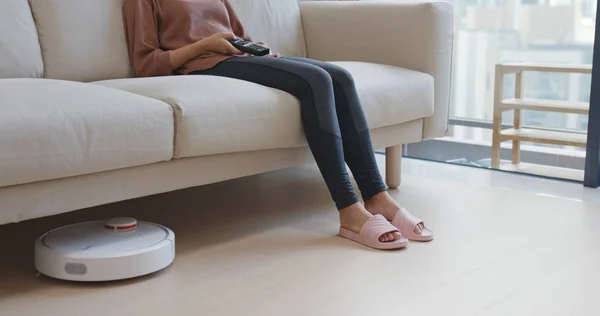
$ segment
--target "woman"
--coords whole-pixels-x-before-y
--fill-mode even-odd
[[[228,0],[125,0],[123,12],[130,57],[137,76],[200,75],[222,76],[248,81],[288,92],[300,100],[302,121],[308,143],[339,212],[341,225],[340,235],[372,247],[382,249],[400,248],[407,245],[406,237],[413,240],[427,241],[432,239],[432,235],[419,220],[398,205],[387,192],[376,164],[367,124],[351,75],[344,69],[331,64],[304,58],[279,57],[274,55],[260,57],[244,55],[227,41],[237,37],[251,41]],[[358,184],[365,203],[361,204],[351,184],[345,163],[349,166]]]

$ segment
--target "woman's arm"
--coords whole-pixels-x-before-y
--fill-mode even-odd
[[[235,38],[235,35],[230,33],[218,33],[194,43],[169,52],[171,67],[173,70],[178,68],[192,59],[207,52],[215,52],[223,54],[242,54],[226,40]]]
[[[151,2],[147,0],[128,0],[124,2],[123,10],[123,14],[126,37],[128,45],[130,58],[137,77],[164,76],[172,75],[173,71],[194,58],[207,52],[215,52],[225,54],[239,54],[240,52],[231,45],[227,40],[229,38],[235,38],[235,34],[225,33],[219,33],[189,45],[170,51],[161,50],[158,38],[157,18],[155,11]]]
[[[130,59],[136,74],[138,77],[161,76],[167,76],[172,74],[172,67],[169,53],[160,49],[159,45],[157,27],[157,17],[151,3],[146,0],[128,0],[124,2],[123,11],[123,15],[125,31],[129,52]]]

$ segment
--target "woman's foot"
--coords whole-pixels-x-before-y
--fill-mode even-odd
[[[345,228],[354,232],[359,233],[364,224],[373,216],[361,203],[356,203],[352,205],[339,211],[340,221],[341,227]],[[386,233],[379,237],[379,242],[391,242],[399,239],[402,237],[399,231],[395,231],[397,232]]]
[[[389,221],[391,222],[399,211],[401,207],[389,194],[389,193],[385,191],[380,193],[379,193],[367,201],[366,200],[364,205],[366,209],[373,215],[379,214],[385,217]],[[414,233],[420,236],[431,233],[427,229],[422,222],[418,223],[414,229]]]

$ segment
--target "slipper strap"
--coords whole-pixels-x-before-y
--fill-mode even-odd
[[[379,238],[386,233],[396,232],[399,230],[395,227],[381,215],[375,215],[368,220],[362,227],[359,234],[363,236],[367,240],[374,242],[379,242]]]
[[[404,208],[400,208],[400,209],[395,216],[392,222],[392,225],[398,228],[402,234],[410,234],[410,233],[414,234],[414,231],[418,224],[423,223],[423,221],[409,212]]]

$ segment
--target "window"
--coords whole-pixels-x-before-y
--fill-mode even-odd
[[[453,71],[450,111],[451,126],[446,138],[407,146],[405,153],[409,156],[487,167],[491,152],[495,65],[504,62],[526,62],[588,64],[592,62],[597,0],[455,0],[455,33]],[[525,72],[523,81],[525,98],[589,102],[591,79],[589,75],[559,73]],[[583,168],[584,148],[529,143],[522,145],[522,160],[547,165]],[[587,115],[544,112],[523,111],[522,125],[539,128],[581,132],[587,131]],[[504,80],[504,98],[512,98],[514,93],[515,77],[506,76]],[[503,124],[512,124],[513,113],[504,113]],[[506,143],[503,150],[510,151],[510,143]]]

